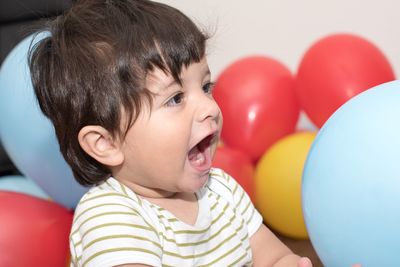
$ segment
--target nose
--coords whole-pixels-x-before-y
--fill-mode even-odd
[[[221,112],[219,107],[218,105],[211,95],[208,95],[203,93],[201,98],[198,99],[197,106],[198,104],[197,113],[197,121],[202,122],[209,119],[214,120],[217,124],[219,121],[221,116]]]

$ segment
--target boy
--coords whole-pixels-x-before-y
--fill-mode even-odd
[[[212,82],[205,55],[206,36],[181,12],[166,5],[145,0],[81,0],[50,25],[51,36],[40,41],[31,51],[30,66],[34,87],[42,111],[53,121],[62,154],[71,167],[78,182],[84,185],[94,185],[77,206],[70,236],[71,266],[250,266],[311,266],[310,260],[296,256],[262,224],[262,219],[241,187],[228,175],[221,170],[210,168],[222,125],[220,110],[212,97]]]

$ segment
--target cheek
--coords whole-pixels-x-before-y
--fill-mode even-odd
[[[161,161],[170,161],[177,160],[183,157],[186,157],[189,137],[188,130],[183,127],[179,123],[173,122],[175,123],[169,123],[163,126],[153,127],[151,133],[147,136],[146,145],[151,148],[155,154],[154,156],[163,160]]]
[[[171,142],[177,145],[188,141],[191,133],[192,120],[186,116],[180,115],[182,116],[165,116],[158,118],[152,122],[151,126],[153,138],[158,138],[163,140],[167,142]]]
[[[144,123],[136,124],[137,128],[135,129],[136,137],[135,143],[141,147],[141,151],[142,149],[152,161],[156,161],[167,164],[173,164],[172,160],[178,161],[184,159],[187,155],[191,131],[191,121],[185,113],[181,116],[174,115],[174,116],[166,114],[160,112],[152,114],[152,117]]]
[[[164,162],[170,162],[177,161],[186,157],[187,155],[187,146],[184,138],[180,136],[175,135],[167,139],[158,140],[157,145],[159,157],[162,157]]]

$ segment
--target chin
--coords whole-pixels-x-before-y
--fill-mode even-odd
[[[196,191],[197,191],[204,187],[207,183],[209,178],[209,174],[210,170],[208,170],[208,171],[199,177],[197,183],[198,181],[198,186]]]
[[[182,191],[189,193],[195,193],[199,191],[201,189],[207,184],[209,176],[209,172],[206,173],[208,174],[204,174],[200,176],[198,175],[192,176],[191,181],[189,181],[183,189]]]

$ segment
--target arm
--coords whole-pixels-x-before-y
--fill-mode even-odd
[[[253,255],[253,259],[254,267],[259,267],[270,266],[277,267],[282,266],[287,267],[291,266],[300,267],[312,267],[311,261],[307,258],[302,258],[295,254],[286,246],[263,224],[262,224],[255,234],[251,237],[250,242],[251,247]]]
[[[251,236],[250,239],[250,244],[253,256],[253,262],[255,267],[262,267],[269,266],[277,267],[281,266],[286,267],[292,266],[301,267],[312,267],[311,261],[307,258],[301,258],[296,255],[277,238],[262,222],[262,217],[251,202],[250,198],[240,185],[230,176],[222,170],[218,169],[213,169],[213,178],[217,181],[214,185],[216,189],[216,184],[224,185],[219,192],[222,194],[224,188],[228,188],[232,195],[231,203],[236,206],[239,213],[247,223],[247,228]]]
[[[292,266],[303,267],[312,267],[311,261],[307,258],[301,258],[297,255],[293,254],[290,249],[283,244],[263,223],[256,233],[251,237],[250,242],[251,247],[253,255],[253,259],[254,267],[262,267],[266,266],[277,267],[281,266],[284,267]],[[126,264],[120,265],[114,267],[149,267],[149,265],[137,264]]]

